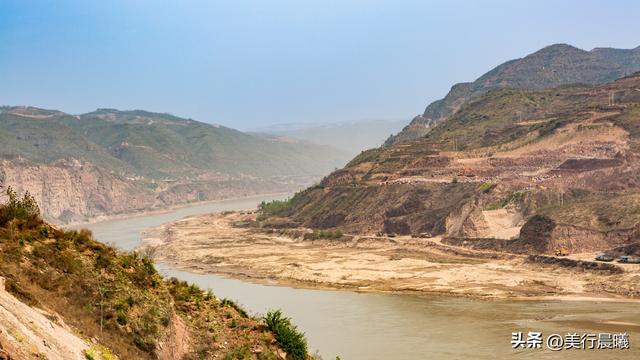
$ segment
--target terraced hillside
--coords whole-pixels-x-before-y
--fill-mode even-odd
[[[0,186],[13,185],[20,193],[29,190],[43,206],[43,214],[47,219],[59,222],[81,220],[87,216],[118,213],[197,201],[295,190],[306,185],[340,165],[345,156],[340,151],[324,146],[273,137],[252,136],[232,129],[168,115],[141,111],[123,111],[104,109],[78,116],[71,115],[56,111],[25,107],[5,107],[0,109]]]
[[[344,168],[333,173],[316,186],[299,193],[286,203],[265,205],[263,215],[269,222],[321,228],[332,228],[354,233],[441,234],[451,238],[474,239],[478,238],[517,239],[509,242],[495,242],[496,246],[506,246],[517,252],[548,252],[559,247],[574,252],[605,249],[638,241],[640,237],[638,197],[640,193],[640,73],[602,85],[574,85],[541,90],[496,89],[466,103],[453,115],[440,123],[423,138],[361,153]]]
[[[452,115],[467,101],[478,97],[494,89],[512,88],[517,89],[543,89],[563,85],[580,83],[593,85],[606,83],[635,72],[640,71],[640,47],[631,50],[606,48],[597,48],[590,51],[582,50],[566,44],[556,44],[544,48],[523,58],[512,60],[502,64],[483,75],[473,82],[455,84],[444,98],[430,104],[422,114],[414,118],[412,122],[396,135],[391,137],[386,141],[386,145],[394,144],[424,136],[434,125]]]

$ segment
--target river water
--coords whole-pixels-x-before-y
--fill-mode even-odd
[[[262,314],[271,309],[282,309],[307,336],[311,352],[318,351],[324,360],[333,360],[338,354],[342,360],[415,359],[640,359],[640,303],[533,301],[487,301],[445,297],[360,293],[345,291],[313,290],[255,284],[214,275],[201,275],[176,270],[164,264],[158,264],[158,268],[164,275],[177,277],[213,291],[219,298],[226,297],[235,300],[253,314]],[[271,196],[206,203],[155,214],[108,221],[87,225],[98,240],[129,251],[139,245],[141,230],[195,214],[254,208],[261,201],[275,198]],[[630,350],[572,350],[549,351],[543,343],[542,349],[511,349],[512,332],[524,332],[525,339],[528,331],[542,332],[544,337],[556,333],[563,336],[567,334],[628,333],[630,338]]]

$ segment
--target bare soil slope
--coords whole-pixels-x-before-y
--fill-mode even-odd
[[[299,193],[284,204],[264,204],[260,220],[263,227],[304,226],[319,229],[337,229],[360,234],[388,233],[414,235],[422,233],[439,234],[449,237],[519,239],[506,249],[548,253],[562,247],[570,252],[597,251],[638,241],[640,174],[640,75],[632,75],[601,86],[576,85],[542,90],[495,90],[467,103],[451,117],[442,122],[421,139],[363,152],[342,169],[331,174],[318,185]],[[548,224],[548,237],[540,237],[536,224]],[[544,221],[525,225],[535,215],[542,217]],[[527,231],[520,233],[522,226],[527,226]]]

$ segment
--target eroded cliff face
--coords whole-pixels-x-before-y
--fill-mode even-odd
[[[29,191],[37,200],[44,218],[52,222],[60,224],[83,221],[98,216],[127,213],[203,201],[218,200],[239,197],[245,197],[263,194],[291,192],[310,184],[313,178],[298,178],[294,180],[274,179],[211,179],[170,183],[159,183],[146,181],[140,178],[126,178],[108,172],[91,164],[75,161],[60,161],[50,165],[33,163],[23,159],[0,160],[0,185],[4,187],[10,186],[20,194]]]
[[[145,209],[153,206],[156,200],[154,192],[139,185],[132,181],[127,181],[90,164],[73,161],[62,161],[51,165],[31,163],[25,160],[2,160],[0,164],[3,175],[2,186],[12,186],[19,194],[28,191],[36,198],[41,208],[42,215],[47,219],[60,223],[82,220],[87,217],[108,214],[112,214]]]
[[[566,224],[558,223],[552,219],[545,216],[535,216],[528,221],[522,229],[519,239],[515,241],[512,247],[513,251],[540,253],[552,253],[557,249],[562,249],[569,253],[597,251],[623,246],[636,242],[640,239],[640,228],[636,226],[626,229],[618,229],[606,231],[599,231],[592,228],[587,228],[570,224]]]

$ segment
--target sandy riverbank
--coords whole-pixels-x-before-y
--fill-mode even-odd
[[[628,267],[623,274],[612,275],[599,271],[584,271],[529,263],[525,256],[486,251],[478,251],[442,244],[439,238],[423,239],[407,237],[388,238],[357,236],[348,241],[336,240],[305,240],[265,233],[249,228],[235,227],[235,223],[253,219],[256,214],[249,212],[235,212],[224,214],[212,214],[190,217],[147,230],[143,235],[144,246],[155,248],[154,258],[182,270],[203,273],[212,273],[259,282],[296,286],[391,292],[410,292],[491,298],[589,300],[631,300],[640,282],[640,267]]]

